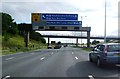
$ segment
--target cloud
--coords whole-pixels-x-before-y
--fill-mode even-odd
[[[16,0],[4,0],[1,2],[65,2],[67,0],[18,0],[20,1]]]
[[[53,2],[6,2],[2,4],[3,8],[2,7],[2,11],[10,14],[14,17],[17,22],[32,22],[30,21],[31,17],[31,13],[37,12],[42,13],[65,13],[63,12],[68,13],[74,13],[80,10],[76,9],[78,8],[73,8],[69,5],[63,3]]]
[[[2,11],[10,14],[14,18],[17,23],[25,22],[26,23],[31,23],[31,13],[35,12],[44,13],[78,13],[79,15],[79,20],[81,20],[80,17],[83,16],[88,16],[83,18],[83,26],[87,26],[87,25],[91,27],[92,28],[91,33],[93,35],[104,35],[104,2],[105,0],[21,0],[20,1],[14,0],[4,0],[2,4]],[[105,1],[107,1],[107,26],[109,30],[107,31],[108,33],[106,34],[110,35],[114,30],[118,29],[118,19],[118,1],[120,0],[107,0]],[[114,25],[114,29],[113,27]]]

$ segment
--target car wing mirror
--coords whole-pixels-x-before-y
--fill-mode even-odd
[[[94,47],[92,50],[93,51],[95,51]]]
[[[100,51],[100,49],[97,49],[97,51]]]
[[[99,49],[95,48],[94,51],[101,51]]]

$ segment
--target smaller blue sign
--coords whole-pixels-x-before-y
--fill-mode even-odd
[[[46,26],[46,21],[43,21],[39,22],[32,22],[32,25],[35,26]]]
[[[41,15],[41,20],[51,21],[50,20],[52,21],[55,20],[53,21],[58,20],[78,20],[78,14],[52,14],[44,13],[42,14]]]
[[[47,21],[46,24],[46,26],[82,26],[82,21]]]

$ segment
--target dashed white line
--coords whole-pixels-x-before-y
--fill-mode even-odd
[[[55,54],[53,52],[50,54]]]
[[[45,59],[45,57],[43,57],[39,60],[41,60]]]
[[[4,55],[0,56],[0,57],[4,57],[2,56]]]
[[[74,54],[74,52],[71,53]]]
[[[1,79],[6,79],[11,77],[9,76],[5,76],[5,77]]]
[[[4,55],[2,56],[7,56],[16,55],[24,53],[25,52],[21,52],[13,54]]]
[[[94,78],[92,75],[89,75],[87,76],[91,79],[95,79]]]
[[[16,57],[11,57],[4,60],[10,60]]]
[[[78,57],[76,57],[74,58],[78,60]]]
[[[30,53],[32,55],[36,53]]]
[[[120,67],[120,64],[116,64],[116,66]]]

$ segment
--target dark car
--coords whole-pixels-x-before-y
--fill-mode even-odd
[[[59,44],[55,45],[54,49],[60,49],[61,47],[61,45],[57,45]]]
[[[65,47],[69,46],[67,45],[67,44],[63,46]]]
[[[107,64],[120,64],[120,44],[118,43],[109,43],[107,44],[100,44],[95,46],[91,52],[90,54],[89,52],[89,61],[92,62],[96,62],[96,63],[98,67],[102,67],[106,65]]]
[[[52,46],[50,45],[49,44],[48,49],[52,49]]]

